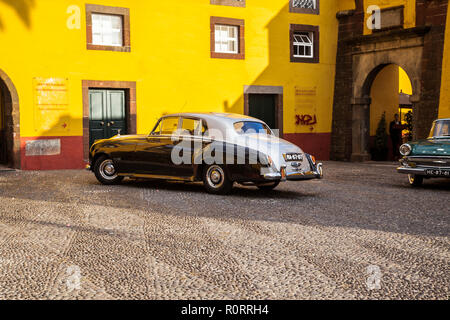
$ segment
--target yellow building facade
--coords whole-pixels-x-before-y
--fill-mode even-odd
[[[360,1],[348,0],[340,1],[322,0],[306,1],[284,0],[174,0],[170,1],[114,0],[48,0],[11,2],[0,0],[0,84],[2,116],[1,120],[3,157],[0,161],[25,169],[82,168],[85,164],[89,145],[95,134],[94,125],[112,126],[110,132],[149,134],[160,115],[178,112],[229,112],[253,115],[259,102],[273,112],[269,117],[285,139],[290,140],[322,160],[330,157],[339,22],[335,14],[354,9]],[[415,0],[383,1],[363,0],[364,7],[376,4],[385,7],[403,5],[405,9],[404,28],[415,26]],[[95,42],[107,41],[99,34],[106,25],[114,29],[107,37],[120,37],[120,44],[104,45]],[[108,112],[122,114],[124,123],[116,128],[107,116]],[[216,52],[219,35],[232,52]],[[442,96],[442,115],[446,113],[449,98]],[[296,55],[294,43],[301,42],[302,53]],[[310,53],[306,39],[299,35],[306,35],[314,44]],[[398,70],[390,79],[398,84]],[[92,110],[99,102],[104,111]],[[239,36],[230,39],[235,32]],[[366,28],[364,34],[372,33]],[[305,3],[314,7],[303,7]]]
[[[0,68],[9,78],[17,90],[20,110],[21,167],[25,169],[66,168],[82,168],[86,153],[86,139],[88,123],[86,108],[88,98],[82,89],[125,89],[128,108],[136,108],[127,112],[127,118],[136,117],[135,129],[132,123],[128,131],[147,134],[161,115],[177,112],[200,111],[245,113],[245,98],[252,94],[266,93],[277,95],[278,129],[282,130],[284,137],[301,145],[305,141],[305,149],[327,159],[329,151],[337,35],[337,22],[335,15],[338,10],[338,1],[320,1],[320,11],[313,13],[291,12],[290,1],[248,0],[234,7],[231,1],[192,0],[157,1],[127,0],[99,0],[92,2],[77,0],[41,0],[25,2],[16,5],[0,0],[0,43],[9,45],[0,47]],[[88,29],[92,22],[87,10],[94,12],[129,15],[129,50],[114,51],[102,48],[89,48]],[[243,59],[211,57],[211,22],[213,17],[233,19],[244,24],[242,38],[245,43]],[[290,62],[290,29],[293,24],[318,27],[320,40],[318,63],[304,63]],[[59,139],[59,142],[38,142],[34,141]],[[310,116],[316,120],[300,121]]]

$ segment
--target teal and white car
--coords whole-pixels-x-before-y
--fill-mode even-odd
[[[403,144],[400,148],[400,152],[404,157],[400,160],[401,166],[396,170],[400,173],[408,175],[409,183],[414,186],[419,186],[423,184],[424,179],[435,178],[450,178],[450,119],[439,119],[434,122],[430,135],[427,139]]]

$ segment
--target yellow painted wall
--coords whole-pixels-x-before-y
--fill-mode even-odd
[[[338,11],[351,10],[355,9],[355,0],[338,0]]]
[[[399,67],[399,92],[402,92],[406,94],[411,95],[413,94],[412,85],[409,77],[405,71],[405,70]]]
[[[0,2],[0,43],[10,44],[0,46],[0,67],[12,80],[18,91],[20,102],[21,137],[42,136],[82,136],[82,80],[106,80],[137,81],[137,129],[140,134],[149,132],[158,118],[165,113],[195,111],[212,111],[243,112],[243,85],[271,85],[284,87],[284,128],[286,133],[311,132],[309,127],[295,126],[296,107],[295,88],[315,87],[317,92],[313,111],[317,113],[318,122],[312,132],[330,132],[331,128],[338,21],[335,17],[339,1],[321,1],[321,15],[311,15],[289,13],[288,0],[279,1],[267,0],[247,0],[247,8],[210,5],[210,0],[183,0],[161,1],[123,0],[95,0],[96,4],[131,8],[131,53],[86,50],[85,0],[41,0],[25,2]],[[216,16],[245,19],[246,60],[210,59],[210,16]],[[320,25],[320,64],[289,63],[289,23]],[[49,114],[51,130],[43,130],[36,114],[36,78],[55,78],[59,81],[67,81],[68,95],[68,107]],[[71,4],[81,8],[81,28],[73,30],[67,28],[68,8]],[[33,4],[27,7],[19,7],[24,3]]]
[[[382,9],[390,7],[394,7],[404,5],[404,28],[410,28],[415,27],[416,23],[416,14],[415,10],[416,6],[416,0],[364,0],[364,10],[367,11],[367,8],[372,5],[377,5]],[[366,22],[364,25],[364,34],[371,34],[372,30],[368,29]],[[370,13],[365,12],[365,21],[369,20]]]
[[[450,40],[450,5],[448,9],[446,29],[445,33],[444,52],[442,75],[441,91],[439,113],[439,118],[450,118]]]
[[[399,112],[399,67],[395,65],[388,65],[379,72],[372,85],[371,92],[372,103],[370,109],[370,135],[373,136],[376,134],[377,127],[382,114],[386,111],[386,120],[388,124],[394,119],[394,115]]]

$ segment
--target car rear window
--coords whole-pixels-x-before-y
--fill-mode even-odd
[[[264,133],[263,134],[273,135],[272,134],[272,132],[268,126],[263,123],[250,121],[241,121],[239,122],[234,123],[234,127],[235,131],[239,134]]]

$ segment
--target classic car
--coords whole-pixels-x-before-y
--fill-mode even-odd
[[[408,174],[409,183],[414,186],[422,186],[424,179],[435,178],[450,178],[450,119],[441,119],[434,122],[428,139],[403,144],[400,148],[400,152],[403,157],[400,161],[401,165],[397,170],[399,173]]]
[[[304,153],[298,146],[277,137],[274,133],[263,121],[243,115],[219,113],[183,113],[164,116],[158,120],[153,130],[147,135],[118,135],[111,138],[97,141],[90,148],[88,169],[92,170],[100,182],[107,185],[121,182],[124,177],[172,180],[193,182],[202,181],[207,191],[216,194],[226,194],[232,189],[233,183],[256,186],[263,190],[273,190],[281,181],[295,180],[321,179],[323,176],[322,163],[317,163],[314,156]]]

